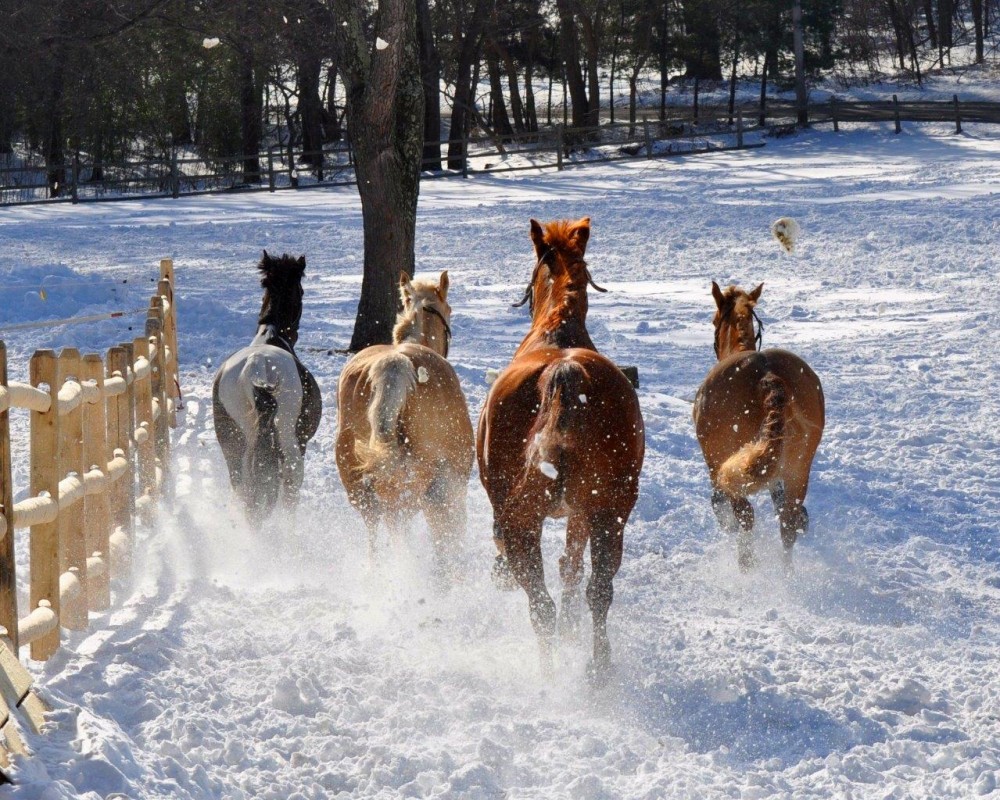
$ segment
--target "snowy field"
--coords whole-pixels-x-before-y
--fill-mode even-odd
[[[476,475],[471,482],[466,581],[445,596],[429,582],[429,544],[419,523],[406,549],[369,570],[360,522],[347,503],[334,466],[335,385],[354,318],[362,249],[359,205],[350,189],[11,209],[0,214],[0,325],[144,305],[159,257],[176,259],[185,412],[175,433],[176,503],[140,541],[137,580],[52,660],[32,667],[54,712],[51,733],[28,739],[37,756],[19,765],[11,798],[484,798],[962,798],[996,795],[1000,773],[1000,358],[997,281],[1000,276],[1000,129],[908,125],[900,137],[886,127],[807,133],[751,151],[424,184],[418,224],[418,271],[451,271],[455,364],[476,420],[487,389],[483,372],[506,363],[528,325],[526,309],[513,309],[533,266],[527,220],[592,216],[589,268],[609,294],[591,297],[589,328],[597,345],[619,363],[639,365],[648,454],[609,622],[617,675],[605,690],[590,690],[583,678],[589,640],[561,647],[556,677],[542,679],[523,593],[501,594],[489,581],[491,513]],[[813,530],[795,546],[795,574],[785,577],[769,501],[758,501],[759,569],[743,576],[710,510],[708,476],[693,434],[689,401],[712,362],[710,281],[764,284],[764,345],[788,347],[805,357],[823,380],[829,418],[807,498]],[[308,453],[305,496],[296,521],[282,518],[263,536],[248,532],[233,504],[211,421],[210,382],[216,366],[253,335],[260,291],[253,269],[262,249],[307,255],[306,302],[299,351],[323,386],[326,418]],[[72,343],[95,349],[135,335],[119,321],[8,335],[13,379],[24,379],[30,350]],[[802,226],[800,251],[786,257],[767,230],[783,214]],[[553,524],[543,538],[551,587],[555,587],[561,527]],[[17,487],[27,486],[26,457],[19,453]]]

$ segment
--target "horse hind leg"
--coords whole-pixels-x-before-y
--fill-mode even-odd
[[[424,498],[423,509],[430,533],[435,554],[435,574],[437,579],[446,585],[454,582],[460,578],[460,563],[467,524],[466,501],[467,478],[443,473],[436,478]]]
[[[613,598],[613,580],[621,564],[623,545],[624,520],[627,515],[602,514],[590,519],[590,540],[592,573],[587,585],[586,595],[593,622],[593,658],[588,670],[591,679],[598,683],[603,682],[610,671],[611,662],[610,645],[606,629],[607,617]]]
[[[580,617],[579,591],[584,571],[583,556],[590,533],[589,521],[581,514],[573,514],[568,519],[565,553],[559,558],[559,569],[563,587],[558,616],[558,631],[561,638],[575,641],[579,637]]]
[[[809,515],[804,503],[807,486],[805,481],[790,479],[786,479],[779,496],[772,492],[772,498],[778,515],[784,552],[784,558],[786,569],[791,569],[792,551],[799,535],[807,533],[809,525]]]
[[[730,498],[733,514],[739,525],[739,529],[737,533],[737,547],[738,563],[741,571],[746,572],[756,566],[757,560],[753,545],[754,510],[752,505],[746,497],[734,497]]]
[[[542,516],[532,510],[519,508],[512,512],[505,510],[499,524],[507,562],[514,577],[527,594],[528,598],[531,622],[539,642],[542,671],[549,676],[553,671],[553,647],[556,624],[556,607],[545,585],[541,548]]]

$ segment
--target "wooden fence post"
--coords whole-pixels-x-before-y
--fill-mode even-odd
[[[102,569],[91,571],[88,564],[86,591],[86,603],[90,610],[98,611],[110,607],[110,551],[109,547],[110,521],[109,507],[111,487],[108,476],[108,464],[114,454],[108,447],[106,401],[103,395],[104,379],[104,365],[100,355],[91,352],[83,357],[82,376],[86,381],[94,383],[100,393],[100,398],[96,403],[87,405],[84,410],[84,434],[83,445],[84,465],[87,470],[99,469],[104,475],[105,490],[85,496],[84,522],[86,551],[89,557],[100,558],[103,562]]]
[[[648,120],[645,116],[643,119],[643,128],[646,156],[647,160],[652,159],[653,155],[652,146],[652,138],[650,133]]]
[[[960,110],[959,102],[957,94],[953,94],[953,99],[955,118],[956,130],[956,134],[961,134],[962,130]]]
[[[276,185],[273,162],[273,149],[269,147],[267,151],[268,179],[269,191],[273,193],[276,189]]]
[[[117,578],[126,573],[131,564],[131,548],[134,538],[135,494],[136,479],[135,475],[134,418],[134,382],[127,382],[133,361],[132,344],[128,343],[110,349],[108,356],[108,370],[110,376],[119,375],[127,380],[126,391],[114,398],[115,404],[109,408],[108,433],[114,448],[122,451],[128,464],[125,474],[115,485],[113,509],[114,536],[121,543],[118,548],[112,547],[109,556],[109,569],[112,576]]]
[[[166,383],[167,372],[165,366],[165,338],[163,334],[163,307],[162,298],[158,295],[151,298],[151,303],[146,322],[145,329],[154,356],[150,358],[151,395],[159,412],[152,421],[156,458],[159,464],[161,478],[156,486],[165,485],[169,468],[169,434]]]
[[[897,134],[901,133],[901,126],[899,106],[897,95],[893,93],[893,107],[894,111],[895,133]]]
[[[59,620],[61,626],[71,630],[85,630],[88,623],[87,610],[84,597],[87,582],[86,565],[87,553],[82,508],[60,509],[57,519],[60,557],[60,583],[63,573],[75,570],[83,590],[61,608]],[[59,480],[75,473],[79,480],[83,482],[85,473],[83,441],[84,434],[83,419],[83,401],[60,421],[58,443]],[[59,355],[61,384],[71,378],[81,382],[81,360],[79,351],[74,348],[64,348]]]
[[[743,148],[744,144],[743,125],[742,110],[738,108],[736,121],[737,123],[737,148]]]
[[[180,181],[177,151],[175,146],[171,152],[171,162],[170,166],[171,184],[171,193],[173,198],[178,198],[180,191]]]
[[[2,506],[0,510],[0,527],[4,528],[5,533],[0,544],[0,626],[5,627],[14,652],[18,653],[18,619],[14,539],[13,491],[11,469],[9,426],[9,412],[0,406],[0,502]],[[8,383],[6,350],[5,343],[0,340],[0,392],[5,392]]]
[[[30,421],[30,496],[37,496],[45,492],[54,499],[58,499],[59,468],[57,448],[59,437],[58,391],[61,385],[58,360],[53,350],[35,351],[30,361],[29,373],[32,387],[47,384],[51,407],[45,412],[32,411]],[[35,610],[43,600],[48,603],[58,619],[60,611],[59,571],[59,547],[57,521],[32,526],[30,530],[30,609]],[[60,628],[57,624],[53,630],[31,643],[31,659],[46,660],[59,648]]]
[[[830,99],[830,106],[834,132],[839,132],[839,123],[837,110],[838,108],[838,102],[836,96],[832,95]]]
[[[172,259],[162,259],[160,263],[160,274],[161,278],[158,288],[159,293],[167,298],[169,306],[165,322],[166,326],[167,341],[172,353],[172,361],[167,374],[168,386],[167,390],[169,395],[175,398],[175,402],[179,403],[182,395],[179,380],[179,354],[177,336],[177,315],[174,268]],[[172,427],[175,426],[175,418],[172,414]]]
[[[149,340],[144,337],[137,337],[133,343],[134,364],[145,363],[144,374],[140,377],[140,370],[136,370],[134,385],[135,407],[135,433],[142,429],[146,431],[142,441],[136,440],[136,445],[138,468],[138,492],[146,522],[152,518],[152,506],[156,499],[155,454],[155,435],[152,419],[151,369],[149,363]]]

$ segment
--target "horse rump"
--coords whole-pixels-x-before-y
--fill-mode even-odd
[[[275,420],[278,407],[275,386],[255,384],[251,388],[256,415],[255,428],[247,453],[248,479],[246,483],[246,501],[256,516],[262,516],[270,511],[277,501],[281,485],[281,465],[283,459]]]
[[[357,439],[354,446],[358,471],[369,474],[385,470],[391,464],[399,465],[399,418],[409,397],[416,388],[417,378],[416,370],[409,358],[400,353],[391,352],[386,354],[371,366],[368,381],[371,391],[367,412],[370,434],[368,440]]]
[[[775,477],[780,462],[785,428],[785,411],[787,404],[787,393],[784,381],[773,372],[767,372],[760,381],[765,416],[756,438],[742,447],[721,465],[717,474],[716,483],[723,492],[734,497],[744,497],[758,491],[771,483]]]
[[[529,469],[535,468],[548,478],[555,480],[560,484],[561,464],[567,441],[567,434],[574,425],[574,411],[580,408],[584,402],[585,392],[588,375],[583,365],[571,360],[562,360],[547,367],[541,374],[538,386],[540,398],[539,411],[535,422],[528,435],[527,465]]]

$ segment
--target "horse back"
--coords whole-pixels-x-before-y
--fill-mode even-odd
[[[609,497],[627,515],[635,501],[644,453],[644,429],[636,392],[627,378],[611,361],[592,349],[538,349],[515,359],[494,383],[480,419],[477,446],[481,478],[496,507],[519,485],[536,485],[553,500],[549,515],[555,515],[556,506],[579,507],[608,502]]]
[[[761,351],[745,351],[734,354],[716,363],[709,372],[697,392],[693,408],[696,434],[710,468],[755,439],[766,417],[765,396],[776,377],[784,390],[785,407],[784,416],[786,447],[808,451],[809,461],[818,444],[825,424],[825,399],[819,378],[804,360],[787,350],[769,349]]]

